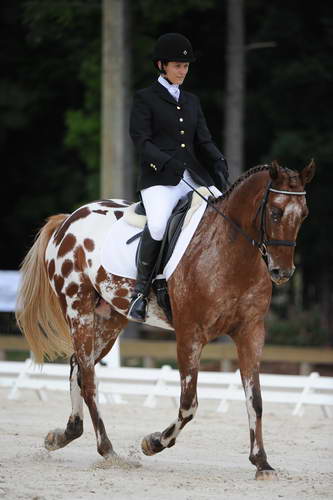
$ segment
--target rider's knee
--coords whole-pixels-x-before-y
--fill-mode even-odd
[[[165,224],[164,224],[159,221],[150,221],[152,222],[148,222],[148,225],[151,236],[154,240],[160,241],[164,238],[163,237],[165,230]]]

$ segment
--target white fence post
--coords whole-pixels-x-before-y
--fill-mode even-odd
[[[220,402],[217,408],[218,413],[219,412],[223,412],[223,413],[227,412],[229,408],[228,395],[230,393],[236,389],[238,385],[242,384],[240,380],[240,383],[236,384],[231,383],[226,390],[223,398]],[[241,377],[240,376],[240,371],[239,369],[235,372],[235,376]]]
[[[292,413],[292,415],[297,415],[302,416],[304,412],[304,410],[302,407],[306,395],[307,395],[312,391],[311,384],[313,380],[314,379],[319,377],[319,373],[315,372],[312,372],[308,377],[308,381],[306,385],[305,385],[301,394],[300,395],[299,400],[296,405]]]
[[[24,382],[28,379],[27,372],[32,363],[32,361],[29,357],[25,362],[22,363],[22,368],[14,382],[13,386],[9,393],[8,398],[9,399],[19,399],[20,394],[19,389],[20,385],[24,386]]]
[[[118,338],[109,352],[103,359],[103,360],[107,365],[110,368],[118,368],[121,366],[120,349],[120,343],[119,338]]]
[[[151,391],[147,397],[144,402],[144,406],[152,408],[156,407],[156,397],[159,393],[161,388],[165,388],[167,385],[164,376],[165,375],[172,370],[170,366],[168,365],[163,365],[160,370],[160,372],[155,384],[152,388]]]

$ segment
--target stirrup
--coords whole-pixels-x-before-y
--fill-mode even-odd
[[[148,299],[142,293],[138,293],[137,295],[131,304],[127,314],[127,318],[133,321],[135,321],[141,323],[145,322],[148,303]],[[139,301],[143,302],[144,306],[143,310],[139,309],[135,311],[135,307],[137,306]]]

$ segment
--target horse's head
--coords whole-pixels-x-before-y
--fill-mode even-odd
[[[277,162],[273,162],[269,170],[270,177],[272,182],[267,197],[267,203],[262,225],[263,223],[264,238],[267,242],[267,252],[268,268],[273,282],[279,285],[285,283],[292,276],[295,269],[293,261],[295,244],[298,232],[303,221],[308,214],[305,195],[305,185],[311,181],[315,173],[316,166],[313,160],[300,173],[284,168],[280,167]]]

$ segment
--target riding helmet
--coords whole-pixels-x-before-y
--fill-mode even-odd
[[[152,59],[155,63],[160,60],[168,61],[183,62],[191,62],[195,61],[195,59],[191,43],[184,35],[177,33],[168,33],[159,37],[156,43],[154,50]]]

